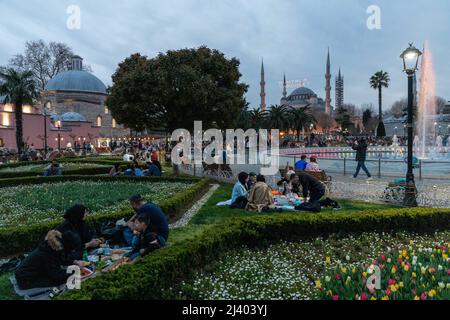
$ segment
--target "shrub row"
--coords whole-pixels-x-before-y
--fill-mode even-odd
[[[126,169],[127,165],[131,163],[125,162],[120,159],[114,160],[110,159],[84,158],[78,158],[74,159],[64,159],[59,162],[63,164],[66,163],[71,163],[78,164],[76,163],[91,164],[104,165],[107,167],[101,167],[85,168],[65,170],[63,167],[63,175],[86,175],[107,174],[110,170],[113,165],[118,164],[121,166],[122,170]],[[34,176],[43,175],[43,173],[29,172],[0,172],[0,179],[7,179],[17,177],[29,177]],[[32,162],[23,162],[10,164],[0,165],[0,169],[11,168],[16,168],[25,166],[30,165],[47,165],[51,163],[50,161],[36,161]],[[142,161],[140,167],[143,169],[147,169],[147,167]]]
[[[450,228],[450,210],[430,209],[392,209],[389,210],[342,214],[288,214],[249,218],[242,218],[230,221],[220,225],[211,226],[203,233],[193,240],[164,248],[146,257],[139,260],[134,264],[124,266],[118,270],[101,276],[83,283],[82,289],[69,292],[57,299],[96,300],[104,300],[127,299],[137,300],[148,299],[174,299],[174,290],[181,281],[192,277],[193,273],[217,259],[223,256],[230,250],[244,244],[250,246],[257,246],[262,244],[282,240],[298,240],[320,235],[324,236],[334,233],[350,233],[400,230],[422,232]]]
[[[56,221],[32,225],[25,227],[16,227],[0,228],[0,257],[15,255],[32,250],[45,236],[47,232],[58,225],[62,221]],[[195,181],[196,183],[192,186],[170,198],[157,202],[170,220],[174,220],[183,213],[185,208],[194,202],[197,198],[205,193],[209,188],[209,180],[206,179],[200,180],[173,178],[174,179],[152,178],[118,178],[121,179],[155,182],[162,181]],[[110,213],[93,215],[88,218],[88,224],[98,232],[103,222],[108,221],[116,221],[125,218],[131,218],[134,213],[131,208],[126,210],[120,210]],[[57,177],[50,179],[54,182],[61,181],[73,181],[79,179],[88,180],[84,177]],[[32,179],[28,178],[28,183],[39,183],[39,179]],[[105,177],[100,180],[105,181],[111,180],[118,181],[113,178]],[[89,180],[99,180],[97,176],[88,179]]]

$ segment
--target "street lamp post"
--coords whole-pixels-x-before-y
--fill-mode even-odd
[[[62,121],[58,120],[55,122],[57,129],[58,127],[58,151],[62,150],[61,149],[61,137],[60,133],[61,129],[61,122]]]
[[[408,145],[408,155],[407,160],[408,166],[406,178],[406,185],[404,203],[405,206],[413,207],[417,207],[417,190],[415,184],[413,169],[413,109],[414,99],[413,86],[414,76],[418,66],[419,59],[422,54],[422,52],[416,48],[411,43],[407,49],[400,56],[403,61],[404,71],[407,75],[408,79],[408,108],[407,123]]]
[[[48,152],[48,147],[47,124],[47,110],[51,110],[51,103],[49,100],[44,106],[43,115],[44,113],[44,150],[46,156]]]

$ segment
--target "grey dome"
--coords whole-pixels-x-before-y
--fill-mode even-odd
[[[86,118],[80,114],[78,113],[73,112],[69,112],[64,114],[60,117],[62,121],[67,122],[86,122]]]
[[[296,89],[291,93],[291,96],[300,95],[306,95],[315,96],[315,92],[310,89],[305,87],[301,87]]]
[[[85,71],[75,70],[65,71],[58,74],[47,82],[46,89],[48,91],[65,91],[84,92],[106,94],[106,87],[100,79],[90,73]]]

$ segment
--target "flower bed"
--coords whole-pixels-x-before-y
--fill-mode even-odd
[[[77,203],[83,203],[93,215],[126,209],[129,205],[126,200],[133,194],[142,194],[146,199],[157,202],[165,198],[169,198],[192,185],[192,183],[184,182],[157,182],[153,183],[119,180],[121,181],[71,181],[52,183],[46,183],[38,185],[26,185],[4,188],[0,194],[0,228],[13,226],[18,227],[41,222],[47,222],[60,219],[65,209]]]
[[[127,193],[138,191],[131,186],[146,183],[147,197],[158,204],[163,210],[168,217],[169,221],[176,221],[180,215],[191,203],[204,194],[209,187],[209,180],[205,180],[176,178],[130,178],[124,177],[120,178],[100,177],[66,177],[40,178],[25,178],[17,179],[7,182],[16,185],[21,181],[30,185],[35,185],[42,181],[51,181],[55,183],[71,181],[73,183],[81,180],[83,183],[94,182],[100,182],[105,183],[112,182],[116,183],[125,182],[129,183]],[[45,220],[43,221],[24,215],[22,219],[30,219],[34,223],[29,223],[17,226],[18,225],[9,223],[7,227],[0,228],[0,257],[22,253],[32,249],[41,241],[47,232],[59,224],[62,221],[61,212],[52,212],[52,210],[44,210],[38,213]],[[94,228],[99,230],[103,222],[108,221],[114,221],[123,218],[130,218],[134,213],[125,200],[119,200],[104,210],[100,209],[92,214],[88,219],[88,223]],[[169,197],[160,193],[157,189],[165,184],[170,185],[171,182],[177,185],[178,192]],[[114,190],[114,184],[110,184],[109,188],[116,198],[124,199],[126,193],[121,189]],[[94,193],[85,192],[86,199],[95,207],[94,202],[96,198],[91,195],[100,192],[93,184],[91,190],[95,187]],[[103,193],[104,200],[111,199],[110,194]],[[29,213],[32,210],[29,203],[25,211]],[[153,191],[160,196],[157,200],[153,195]],[[39,204],[43,207],[48,206],[48,202]],[[23,187],[19,187],[20,192],[24,192]],[[35,200],[39,200],[39,197],[33,196]],[[7,190],[10,188],[3,188],[2,191]],[[2,198],[6,193],[2,192]],[[75,185],[81,186],[77,182]],[[58,193],[58,189],[53,190]],[[119,195],[116,193],[120,191]]]
[[[327,269],[324,277],[316,281],[316,287],[320,292],[321,299],[336,300],[450,300],[450,260],[448,256],[450,232],[446,232],[439,237],[440,241],[427,242],[410,240],[409,244],[392,249],[388,248],[376,257],[369,262],[357,264],[339,263],[335,266]],[[376,282],[378,276],[380,280],[378,289]],[[330,258],[326,260],[331,264]],[[410,239],[417,239],[415,236]]]
[[[450,232],[446,231],[427,236],[408,233],[387,234],[367,233],[356,236],[317,238],[310,241],[295,242],[291,243],[283,242],[264,249],[254,249],[244,248],[227,254],[225,258],[211,265],[202,272],[197,273],[191,281],[183,283],[178,298],[201,299],[251,299],[331,299],[362,299],[449,299],[450,277],[450,266],[447,255]],[[369,264],[364,263],[377,256],[381,257],[373,262],[382,269],[382,289],[370,292],[366,287]],[[380,254],[389,251],[386,255]]]
[[[204,228],[201,234],[187,241],[168,246],[138,261],[133,265],[127,266],[98,278],[93,279],[85,283],[81,289],[69,292],[57,299],[94,299],[103,300],[126,299],[175,299],[180,297],[180,282],[186,279],[191,279],[194,274],[213,262],[229,255],[230,251],[240,247],[244,244],[250,247],[285,240],[297,241],[319,235],[324,236],[339,232],[347,234],[357,232],[379,232],[395,230],[413,231],[446,230],[450,229],[450,211],[442,209],[395,209],[337,214],[287,214],[247,218],[236,218],[225,223]],[[345,252],[340,248],[336,248],[337,252]],[[318,275],[310,279],[312,284]]]

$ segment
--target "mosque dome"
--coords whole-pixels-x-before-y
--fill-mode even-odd
[[[92,74],[86,71],[83,71],[82,64],[82,58],[78,56],[74,56],[72,59],[72,63],[71,70],[61,72],[48,81],[46,87],[46,91],[78,92],[83,92],[101,94],[107,95],[106,87],[102,81]]]
[[[60,117],[61,121],[66,122],[86,122],[86,118],[80,114],[78,113],[73,112],[69,112],[64,114]]]

